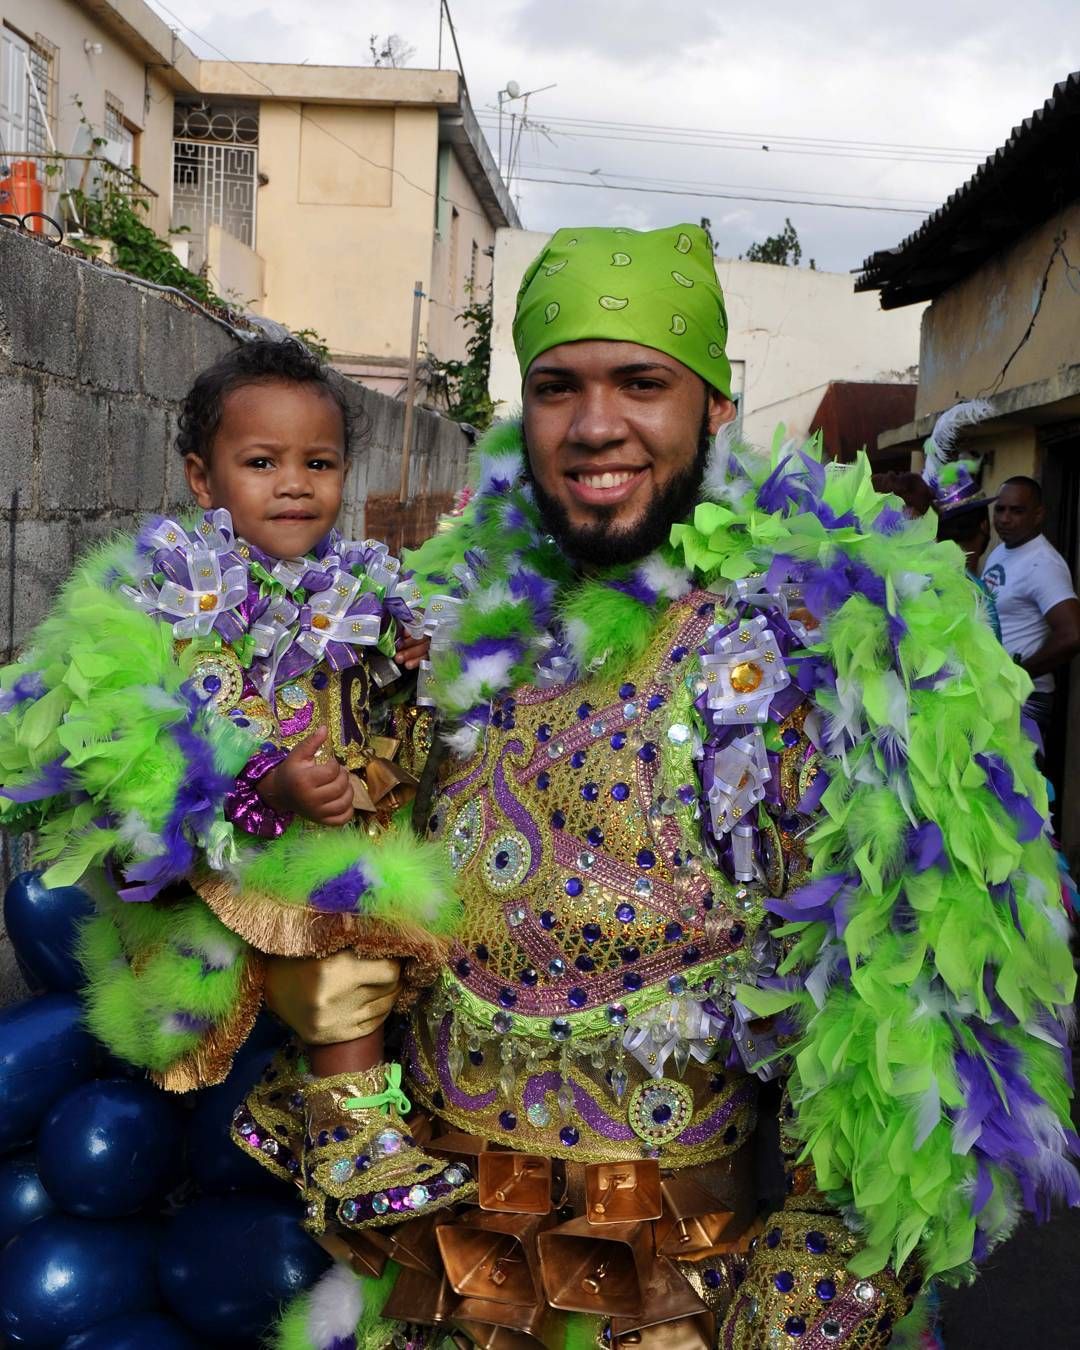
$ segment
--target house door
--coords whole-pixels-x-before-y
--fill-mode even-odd
[[[1069,672],[1059,672],[1056,678],[1054,727],[1061,730],[1050,737],[1047,747],[1047,771],[1059,794],[1055,822],[1074,876],[1080,875],[1080,660],[1080,656],[1072,662]],[[1045,534],[1066,560],[1073,575],[1074,587],[1080,582],[1080,422],[1070,422],[1042,428],[1039,435],[1040,446],[1044,450],[1042,481],[1046,511]]]
[[[0,23],[0,162],[26,155],[29,149],[29,90],[27,74],[30,47],[25,39]]]

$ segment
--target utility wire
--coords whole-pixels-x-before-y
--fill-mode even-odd
[[[861,210],[924,216],[928,213],[920,208],[910,208],[882,205],[878,206],[831,200],[815,200],[804,198],[698,190],[690,191],[681,189],[612,184],[595,181],[586,182],[518,176],[516,181],[574,188],[584,188],[655,195],[678,196],[707,199],[716,199],[825,207],[836,209]]]

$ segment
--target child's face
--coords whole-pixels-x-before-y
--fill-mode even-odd
[[[343,419],[335,400],[316,385],[274,380],[241,386],[225,395],[221,420],[214,439],[209,465],[194,453],[186,457],[185,472],[192,492],[200,508],[225,508],[230,512],[236,533],[273,557],[286,558],[304,556],[333,527],[341,505],[346,464]]]

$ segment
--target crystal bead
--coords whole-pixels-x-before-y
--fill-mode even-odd
[[[572,1113],[575,1105],[573,1088],[571,1083],[564,1080],[560,1085],[556,1097],[558,1107],[564,1118],[569,1117]]]
[[[547,755],[552,761],[560,758],[566,748],[561,741],[550,742],[547,746]]]
[[[372,1197],[372,1209],[377,1215],[382,1215],[388,1212],[390,1208],[390,1202],[388,1197],[383,1193],[378,1193]]]
[[[354,1168],[352,1157],[337,1160],[331,1165],[330,1172],[331,1180],[340,1185],[349,1180],[353,1174]]]
[[[605,734],[606,729],[604,723],[601,721],[594,721],[589,728],[591,734],[595,737],[599,737]]]
[[[674,744],[680,745],[685,744],[690,740],[691,735],[691,731],[690,727],[682,723],[674,723],[668,728],[667,733],[668,739]]]
[[[628,1084],[628,1076],[626,1070],[621,1068],[617,1068],[612,1071],[611,1078],[611,1085],[613,1094],[616,1100],[620,1103],[626,1092]]]
[[[686,992],[687,987],[687,980],[681,975],[674,975],[669,978],[667,986],[670,994],[678,996]]]
[[[411,1188],[408,1193],[408,1201],[410,1206],[415,1209],[421,1208],[427,1204],[430,1198],[429,1190],[425,1186],[417,1185]]]
[[[529,1106],[526,1113],[530,1123],[539,1128],[545,1128],[550,1122],[550,1111],[546,1104],[542,1102],[536,1102]]]
[[[588,871],[595,865],[596,859],[596,855],[590,851],[586,850],[582,850],[579,854],[577,860],[577,866],[582,870]]]
[[[492,1020],[493,1029],[500,1035],[504,1035],[511,1030],[513,1023],[512,1017],[507,1011],[500,1010],[493,1015]]]
[[[512,1096],[516,1081],[516,1075],[512,1067],[508,1065],[501,1069],[498,1080],[500,1093],[505,1098],[509,1098]]]
[[[515,928],[521,925],[524,921],[526,917],[526,911],[524,907],[518,906],[513,909],[508,913],[507,918],[509,925]]]
[[[691,1055],[690,1043],[684,1038],[680,1038],[676,1043],[674,1050],[674,1059],[677,1073],[679,1078],[684,1077]]]
[[[356,1219],[359,1207],[356,1201],[352,1199],[347,1199],[339,1206],[338,1213],[341,1218],[346,1222],[352,1222]]]
[[[459,1046],[455,1045],[450,1048],[448,1055],[448,1066],[451,1074],[456,1080],[461,1074],[464,1066],[465,1058],[464,1052]]]
[[[853,1291],[856,1299],[865,1304],[872,1303],[876,1295],[876,1291],[874,1286],[868,1281],[864,1280],[858,1282],[855,1286]]]
[[[549,1030],[553,1039],[559,1042],[563,1042],[569,1039],[572,1034],[572,1027],[569,1021],[564,1018],[555,1018],[550,1024]]]
[[[834,1319],[827,1319],[821,1325],[821,1332],[824,1339],[830,1341],[838,1341],[842,1333],[842,1324]]]
[[[635,894],[646,898],[652,894],[653,886],[651,880],[646,877],[637,877],[634,882],[633,887]]]
[[[561,958],[555,956],[548,964],[548,973],[553,978],[559,978],[566,973],[566,962]]]
[[[628,1016],[627,1010],[625,1006],[619,1003],[613,1003],[608,1006],[606,1010],[607,1021],[614,1026],[622,1026],[627,1022]]]
[[[393,1156],[400,1152],[405,1142],[404,1137],[399,1131],[388,1129],[379,1133],[373,1142],[373,1152],[381,1156]]]
[[[444,1170],[443,1175],[444,1180],[452,1187],[457,1187],[463,1184],[466,1178],[466,1174],[462,1168],[456,1165],[452,1165]]]
[[[628,702],[624,704],[622,712],[624,720],[631,721],[637,718],[639,714],[639,708],[636,702]]]

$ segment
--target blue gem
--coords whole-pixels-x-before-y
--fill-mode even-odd
[[[665,926],[665,940],[669,943],[673,943],[679,940],[683,934],[682,926],[676,922],[671,922]]]
[[[656,757],[656,748],[654,744],[650,742],[646,742],[638,751],[638,758],[647,763],[655,761]]]
[[[361,1172],[366,1171],[370,1166],[370,1157],[367,1155],[360,1155],[356,1157],[354,1165],[356,1171]]]
[[[569,1147],[576,1145],[579,1140],[579,1132],[574,1126],[565,1126],[560,1131],[560,1140],[564,1146]]]
[[[681,785],[676,791],[676,796],[682,806],[691,806],[694,802],[697,795],[693,786],[689,785]]]
[[[556,916],[551,910],[544,910],[540,916],[540,924],[545,930],[550,931],[556,926]]]
[[[563,1042],[569,1039],[572,1034],[572,1027],[569,1021],[564,1018],[556,1018],[550,1024],[549,1030],[552,1038],[559,1042]]]
[[[568,992],[567,999],[570,1006],[575,1009],[580,1009],[584,1007],[588,1000],[586,992],[582,987],[574,987]]]
[[[337,1126],[333,1132],[333,1137],[336,1142],[343,1142],[349,1138],[350,1132],[348,1129],[343,1126]]]
[[[636,916],[636,912],[633,906],[627,902],[623,902],[616,907],[615,916],[618,921],[625,924],[632,922]]]
[[[619,690],[619,697],[624,700],[633,698],[636,693],[636,688],[634,684],[630,683],[624,683]]]
[[[716,605],[712,602],[705,602],[698,607],[697,613],[699,617],[708,617],[714,613]]]
[[[549,962],[547,967],[549,975],[553,978],[558,978],[565,974],[566,964],[562,958],[557,957],[553,957]]]
[[[570,757],[570,766],[575,769],[580,769],[584,766],[586,759],[586,755],[584,750],[579,750],[574,752]]]
[[[599,793],[599,788],[597,784],[593,782],[588,782],[581,787],[580,794],[585,801],[594,802],[598,799]]]
[[[602,937],[602,929],[598,924],[592,923],[588,923],[583,926],[582,933],[583,938],[586,943],[591,945],[597,941]]]
[[[650,850],[646,849],[642,849],[637,853],[636,860],[639,868],[648,869],[655,866],[656,860],[655,854]]]
[[[536,785],[539,790],[546,790],[550,785],[550,775],[545,771],[541,771],[536,778]]]
[[[533,967],[525,967],[519,973],[519,979],[521,983],[527,987],[535,987],[539,980],[538,972]]]
[[[469,1050],[469,1060],[473,1065],[478,1067],[484,1063],[484,1055],[482,1050]]]
[[[517,998],[517,994],[512,988],[504,987],[499,991],[498,1000],[501,1006],[505,1008],[511,1008],[516,1004]]]
[[[233,716],[234,724],[241,727],[246,727],[250,726],[250,720],[242,716]]]
[[[800,1316],[794,1315],[787,1318],[784,1325],[785,1332],[792,1337],[800,1337],[805,1333],[806,1327],[805,1320]]]
[[[716,1289],[720,1287],[722,1282],[722,1276],[718,1270],[711,1268],[707,1268],[703,1273],[703,1281],[706,1286],[711,1289]]]
[[[687,988],[687,982],[684,976],[678,975],[671,976],[667,983],[668,991],[674,996],[679,996],[685,992]]]
[[[330,1138],[329,1131],[324,1130],[319,1133],[317,1140],[317,1146],[321,1148],[328,1145]]]
[[[828,1242],[826,1236],[821,1232],[817,1230],[811,1230],[807,1232],[805,1242],[807,1251],[811,1254],[820,1256],[826,1253],[828,1249]]]
[[[593,710],[589,703],[585,702],[577,708],[577,715],[579,719],[583,721],[588,719],[591,715]]]
[[[560,830],[564,827],[566,820],[565,814],[560,810],[555,810],[551,816],[551,825],[556,829]]]
[[[617,751],[625,747],[626,737],[624,733],[620,732],[615,732],[610,739],[610,743],[613,749]]]
[[[326,687],[328,683],[328,677],[326,673],[319,671],[312,675],[311,682],[314,688],[320,690]]]
[[[203,687],[207,692],[212,694],[217,692],[221,687],[221,678],[215,675],[208,675],[202,680]]]
[[[738,945],[743,941],[745,934],[745,929],[743,924],[739,923],[734,923],[729,931],[729,938],[733,945]]]
[[[579,896],[583,890],[583,882],[578,878],[572,877],[566,881],[564,889],[567,895],[573,897]]]
[[[503,713],[500,711],[495,711],[492,715],[491,720],[491,724],[497,728],[503,726]]]
[[[672,649],[670,656],[671,661],[675,664],[680,663],[688,653],[688,649],[684,646],[678,645]]]
[[[714,1093],[718,1093],[722,1091],[726,1084],[726,1078],[724,1074],[718,1072],[711,1076],[709,1084],[710,1090]],[[771,1230],[777,1233],[777,1241],[779,1241],[779,1230]],[[770,1245],[776,1245],[775,1243]]]
[[[642,976],[636,972],[630,971],[624,974],[622,978],[623,987],[629,992],[634,992],[641,988],[642,982]]]
[[[588,955],[582,953],[577,956],[574,963],[576,968],[583,973],[589,973],[595,970],[596,966],[596,962]]]
[[[505,850],[499,850],[494,857],[494,865],[497,870],[503,870],[509,865],[510,859],[509,853]]]
[[[460,958],[456,964],[456,972],[460,977],[465,978],[471,973],[471,963],[465,958]]]
[[[664,1103],[654,1108],[652,1112],[652,1118],[655,1123],[659,1124],[663,1124],[670,1120],[672,1113],[672,1109],[670,1105]]]
[[[654,711],[661,707],[665,700],[663,695],[659,694],[653,694],[649,699],[646,706],[649,711]]]
[[[799,739],[799,733],[792,728],[786,728],[781,734],[781,740],[786,747],[792,747],[798,743]]]
[[[611,789],[611,794],[612,799],[618,802],[624,802],[630,797],[630,789],[628,785],[620,782],[613,785]]]
[[[793,1290],[795,1282],[793,1274],[783,1269],[774,1276],[774,1284],[777,1290],[782,1293],[788,1293]]]
[[[516,1128],[517,1122],[516,1114],[512,1111],[508,1110],[503,1110],[499,1116],[499,1124],[502,1129],[506,1131],[512,1131]]]
[[[637,961],[640,956],[640,951],[638,947],[634,946],[628,946],[621,949],[619,953],[621,961],[625,964],[631,964]]]
[[[548,741],[552,734],[552,728],[545,723],[538,726],[536,733],[537,740],[544,742]]]
[[[792,814],[784,814],[780,816],[778,823],[780,830],[787,832],[792,832],[798,830],[800,826],[800,819],[798,815]]]
[[[836,1286],[833,1280],[826,1278],[818,1281],[815,1287],[818,1297],[825,1302],[831,1301],[836,1296]]]
[[[700,952],[698,948],[694,946],[689,946],[682,951],[682,958],[683,963],[688,965],[693,964],[700,959]]]
[[[477,959],[485,963],[489,957],[489,951],[485,944],[479,942],[474,949]]]
[[[601,828],[594,826],[587,831],[586,838],[589,843],[595,847],[602,845],[604,841],[604,834]]]

